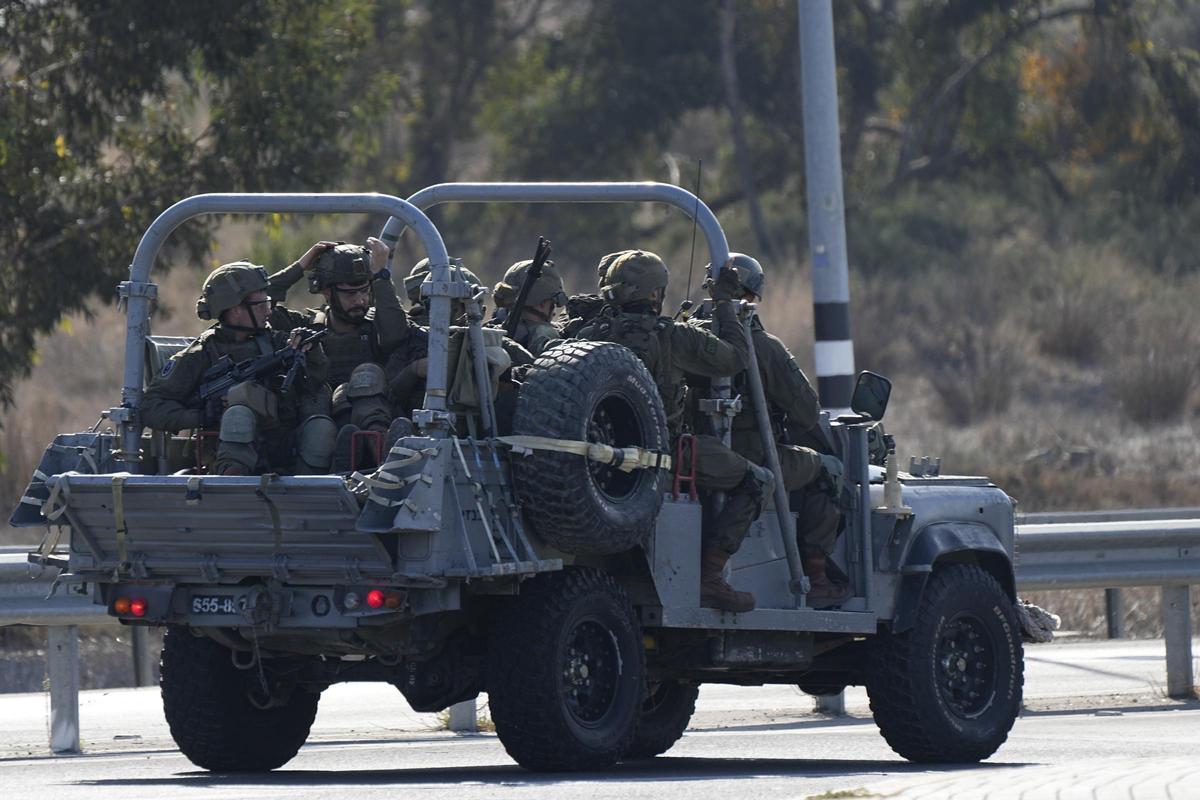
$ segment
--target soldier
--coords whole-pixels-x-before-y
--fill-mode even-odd
[[[213,471],[218,474],[249,475],[266,469],[311,474],[328,472],[336,427],[328,414],[328,396],[320,391],[326,381],[327,361],[319,345],[307,353],[307,370],[284,395],[270,382],[246,381],[232,387],[224,399],[224,407],[206,407],[198,393],[205,372],[225,355],[234,363],[271,353],[288,345],[295,347],[307,332],[300,328],[290,334],[268,328],[268,275],[262,267],[242,261],[223,265],[212,272],[204,283],[196,314],[202,320],[219,320],[187,347],[174,355],[144,393],[141,420],[151,428],[173,432],[184,429],[219,430],[219,443]]]
[[[579,331],[593,320],[605,305],[603,297],[599,294],[581,294],[570,296],[566,303],[566,313],[568,320],[562,327],[560,336],[564,339],[576,338]],[[599,260],[597,268],[597,284],[598,290],[605,285],[605,277],[609,268],[614,260],[622,255],[634,251],[624,250],[607,254]]]
[[[710,288],[720,335],[659,316],[668,281],[667,268],[656,254],[634,250],[612,255],[601,290],[610,307],[579,331],[579,338],[616,342],[627,346],[644,361],[655,381],[663,401],[672,442],[683,432],[683,412],[686,400],[685,373],[715,378],[734,376],[745,369],[747,348],[730,301],[738,286],[736,273],[729,267],[722,268],[719,279]],[[730,557],[738,550],[754,518],[761,510],[764,487],[771,483],[771,473],[737,454],[712,435],[696,435],[698,485],[707,491],[726,491],[726,503],[704,528],[702,538],[700,604],[729,611],[753,610],[755,599],[751,593],[735,591],[724,579],[723,570]]]
[[[842,466],[837,458],[794,443],[783,443],[789,436],[810,438],[817,426],[820,410],[817,393],[782,341],[765,330],[757,314],[751,324],[756,354],[786,490],[793,494],[792,503],[800,518],[798,536],[805,573],[812,581],[807,601],[812,608],[828,608],[840,605],[850,597],[849,586],[831,580],[827,573],[827,555],[832,552],[839,532],[840,514],[829,491],[839,489]],[[745,403],[742,412],[733,419],[731,441],[732,449],[756,464],[768,466],[753,404]],[[734,293],[735,298],[758,303],[761,299],[766,278],[758,260],[742,254],[730,253],[732,264],[738,275],[740,287]],[[749,398],[748,380],[744,372],[735,379],[735,390]],[[695,323],[703,327],[710,324],[703,313]],[[697,388],[705,389],[705,380],[693,380]]]
[[[547,260],[541,274],[531,287],[513,338],[535,356],[540,355],[550,342],[561,338],[561,332],[551,321],[556,309],[565,305],[567,300],[562,279],[554,268],[553,262]],[[491,324],[497,327],[502,327],[519,294],[533,260],[525,260],[513,264],[505,273],[503,280],[496,284],[493,295],[497,310]]]
[[[380,239],[369,237],[366,247],[338,242],[317,242],[295,263],[270,277],[269,293],[275,302],[270,316],[272,327],[286,331],[298,326],[331,330],[323,343],[329,362],[329,381],[332,391],[332,415],[339,427],[333,470],[343,472],[367,465],[351,464],[351,438],[359,430],[387,433],[394,417],[388,398],[383,366],[388,356],[408,336],[409,324],[386,266],[390,250]],[[310,293],[324,295],[325,306],[297,312],[277,303],[286,297],[288,289],[307,273]],[[364,461],[374,457],[364,448]]]
[[[405,291],[411,305],[407,313],[411,322],[422,327],[428,327],[428,307],[425,299],[421,297],[420,287],[429,273],[429,259],[425,258],[416,263],[404,281]],[[474,273],[463,266],[460,259],[452,259],[451,262],[467,282],[479,286],[483,285]],[[456,301],[452,305],[451,324],[463,324],[465,312],[462,302]]]

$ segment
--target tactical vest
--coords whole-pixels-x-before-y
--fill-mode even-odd
[[[212,366],[223,356],[229,356],[232,362],[237,363],[264,355],[268,355],[288,345],[288,337],[286,333],[271,331],[256,335],[242,341],[235,341],[217,336],[217,328],[213,327],[202,332],[197,340],[206,357],[205,369]],[[279,394],[279,418],[281,422],[290,423],[297,419],[299,412],[299,400],[297,387],[293,387],[286,396]],[[274,392],[278,385],[277,380],[266,379],[261,382]]]
[[[651,374],[662,398],[668,425],[672,437],[681,432],[683,412],[686,404],[687,388],[682,373],[673,368],[671,327],[675,324],[669,317],[657,317],[651,314],[627,313],[603,313],[579,332],[578,339],[613,342],[627,347],[641,359]]]
[[[350,373],[361,364],[371,362],[382,363],[377,349],[373,325],[373,309],[372,307],[355,331],[344,333],[333,331],[322,341],[322,346],[328,360],[328,382],[332,389],[349,380]],[[309,309],[311,319],[310,324],[318,330],[327,327],[327,312],[323,309]]]

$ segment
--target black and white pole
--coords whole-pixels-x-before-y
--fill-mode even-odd
[[[800,49],[802,70],[803,118],[810,256],[812,271],[815,339],[815,366],[822,406],[834,414],[849,407],[854,382],[855,364],[850,329],[848,267],[844,212],[832,5],[830,0],[798,0]]]

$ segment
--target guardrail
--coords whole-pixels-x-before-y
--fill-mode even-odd
[[[1021,590],[1061,590],[1079,588],[1102,588],[1112,593],[1124,586],[1161,586],[1169,697],[1191,697],[1194,693],[1190,612],[1190,585],[1200,584],[1200,508],[1099,512],[1065,512],[1019,515],[1017,530],[1017,585]],[[48,569],[39,573],[25,561],[27,548],[0,548],[0,625],[37,625],[49,627],[48,667],[51,690],[51,750],[56,753],[79,751],[78,708],[79,675],[77,626],[83,624],[119,624],[91,601],[91,593],[76,586],[64,586],[48,598],[56,571]],[[153,664],[147,664],[144,638],[140,656],[134,658],[138,686],[148,684]],[[143,628],[134,627],[135,651]],[[837,703],[826,703],[823,708],[836,709]],[[464,705],[459,711],[474,715]]]

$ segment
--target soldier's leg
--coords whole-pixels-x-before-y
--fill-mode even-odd
[[[853,595],[849,585],[833,580],[828,573],[828,557],[833,551],[840,527],[841,515],[834,501],[827,492],[813,482],[792,495],[792,507],[798,511],[797,537],[801,552],[804,571],[812,585],[806,600],[811,607],[819,609],[840,606]]]
[[[393,417],[391,406],[387,398],[387,383],[383,368],[375,363],[366,363],[360,365],[353,370],[346,385],[346,394],[351,405],[350,422],[361,429],[382,432],[386,431]]]
[[[740,547],[753,521],[762,510],[764,488],[770,484],[770,473],[729,449],[716,437],[699,435],[696,439],[697,455],[697,485],[706,492],[725,491],[725,502],[718,512],[705,515],[706,521],[702,531],[701,574],[701,605],[731,611],[748,611],[753,609],[755,601],[751,593],[735,591],[725,580],[723,573],[728,560]]]
[[[258,464],[258,427],[257,416],[253,410],[244,405],[231,405],[221,416],[217,457],[214,467],[215,474],[238,475],[250,475],[256,472]]]
[[[294,474],[325,474],[329,472],[338,428],[330,417],[321,415],[307,417],[299,426],[296,432],[296,458],[294,466]]]

